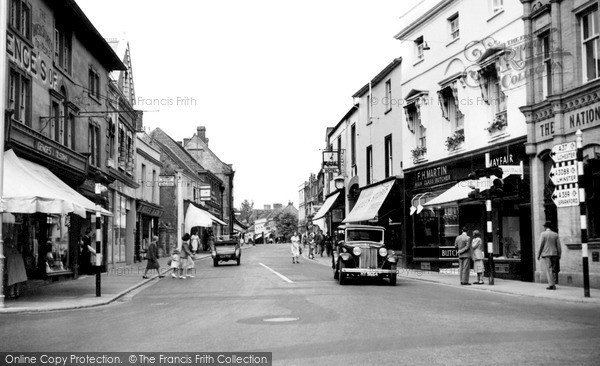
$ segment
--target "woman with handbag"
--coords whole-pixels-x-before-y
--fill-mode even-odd
[[[154,269],[157,271],[159,279],[165,277],[160,272],[160,265],[158,261],[158,249],[157,245],[158,237],[154,235],[150,244],[147,249],[147,265],[142,279],[148,279],[147,274],[149,270]]]
[[[483,244],[481,239],[481,235],[479,230],[473,230],[473,239],[471,244],[472,252],[472,257],[474,264],[474,269],[477,274],[477,282],[473,283],[477,285],[484,284],[483,279],[484,266],[483,261],[484,257],[483,248]]]

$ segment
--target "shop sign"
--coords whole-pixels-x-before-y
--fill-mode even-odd
[[[495,272],[498,273],[509,273],[509,265],[507,264],[496,264],[495,267]]]
[[[204,185],[199,187],[200,191],[200,200],[203,201],[210,201],[211,199],[211,186],[209,185]]]
[[[584,109],[579,109],[575,111],[565,113],[565,121],[568,121],[568,126],[565,127],[569,132],[588,127],[592,125],[596,125],[600,124],[600,102],[597,102]]]
[[[339,157],[339,153],[336,149],[335,151],[323,151],[323,155],[322,166],[324,172],[339,172],[339,164],[340,162]]]
[[[439,247],[439,258],[458,258],[458,254],[456,249],[454,248],[456,247]]]
[[[442,166],[433,167],[420,170],[415,172],[415,188],[430,186],[450,182],[451,178],[447,165],[440,165]]]
[[[159,187],[170,187],[175,186],[175,176],[173,175],[159,175],[158,184]]]
[[[567,207],[578,206],[580,202],[579,203],[578,185],[574,183],[574,187],[570,187],[565,189],[556,189],[553,193],[551,197],[557,207]]]
[[[553,166],[550,171],[549,176],[552,181],[555,185],[562,185],[566,184],[577,183],[578,179],[578,172],[577,165],[573,164],[561,166]]]
[[[41,53],[36,49],[32,49],[26,42],[22,41],[19,37],[14,35],[9,31],[7,31],[6,38],[6,52],[9,60],[16,64],[22,70],[32,77],[41,80],[42,84],[47,84],[50,88],[55,89],[58,79],[57,74],[51,67],[52,62],[48,62],[42,57],[43,53]]]
[[[36,140],[35,142],[34,140],[34,146],[35,150],[42,153],[46,155],[54,158],[60,161],[65,163],[69,163],[69,156],[56,148]]]

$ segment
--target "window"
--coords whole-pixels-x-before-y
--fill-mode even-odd
[[[146,179],[146,166],[145,164],[141,164],[141,182],[140,182],[142,187],[141,194],[141,198],[143,199],[145,198],[145,194],[146,184],[145,185]]]
[[[600,46],[598,24],[598,10],[596,9],[581,16],[582,49],[583,55],[582,54],[584,80],[585,82],[597,79],[600,75]]]
[[[417,146],[423,148],[427,147],[426,142],[426,129],[419,121],[419,124],[417,128],[417,134],[416,132],[417,140]]]
[[[584,171],[585,173],[585,193],[587,209],[588,229],[588,238],[594,240],[600,240],[600,148],[596,147],[596,153],[585,161]]]
[[[368,125],[372,123],[372,108],[371,99],[371,95],[368,95],[367,98],[367,122],[366,124]]]
[[[423,37],[421,36],[415,41],[416,51],[416,55],[417,61],[420,61],[424,59],[424,44]]]
[[[66,121],[65,122],[64,130],[63,143],[66,147],[73,149],[75,148],[75,117],[74,113],[68,113],[68,117]]]
[[[373,161],[372,146],[368,146],[366,149],[366,183],[367,185],[372,183],[373,181]]]
[[[543,67],[542,80],[542,90],[543,98],[546,99],[548,95],[552,93],[552,65],[550,45],[550,36],[548,32],[540,37],[540,54]]]
[[[27,39],[31,40],[31,35],[30,31],[31,27],[31,9],[25,0],[10,0],[10,16],[9,23],[10,27],[22,36]]]
[[[495,14],[500,12],[504,10],[503,4],[503,0],[492,0],[492,12]]]
[[[356,127],[354,123],[351,127],[351,163],[353,167],[356,165]]]
[[[65,71],[70,74],[72,66],[72,33],[69,31],[61,24],[57,20],[57,24],[55,30],[55,63],[61,68]]]
[[[107,126],[108,130],[107,134],[108,138],[108,144],[107,148],[108,156],[109,159],[114,160],[115,140],[115,125],[111,118],[109,120]]]
[[[387,80],[385,84],[387,102],[383,104],[386,105],[387,105],[387,111],[390,111],[392,108],[392,95],[391,84],[391,80]]]
[[[31,86],[30,79],[16,70],[10,69],[8,99],[8,108],[13,111],[12,119],[31,127]]]
[[[152,203],[156,203],[156,198],[155,193],[156,195],[156,189],[155,189],[157,184],[156,177],[157,175],[156,170],[152,170],[152,193],[151,200],[152,198]]]
[[[393,166],[392,145],[392,136],[391,134],[387,136],[386,136],[384,141],[385,151],[385,178],[389,177],[393,175]]]
[[[100,77],[98,73],[94,68],[90,67],[89,71],[88,90],[88,94],[98,99],[100,98]]]
[[[438,92],[438,97],[442,111],[442,116],[451,123],[451,132],[453,133],[464,128],[464,116],[459,107],[457,81],[453,81],[451,84],[444,87]]]
[[[459,31],[459,17],[458,13],[447,19],[448,20],[450,29],[450,39],[453,40],[458,39],[460,34]]]
[[[90,154],[90,164],[99,168],[100,164],[100,127],[96,124],[90,121],[88,132],[88,150]]]
[[[482,97],[485,102],[493,107],[492,109],[495,115],[506,112],[506,97],[504,93],[501,89],[500,80],[494,63],[493,63],[479,70],[479,81],[482,92]]]
[[[424,154],[426,150],[426,128],[422,125],[420,115],[420,104],[423,102],[420,97],[419,98],[410,100],[405,107],[405,112],[407,123],[408,130],[415,135],[416,146],[419,156]]]

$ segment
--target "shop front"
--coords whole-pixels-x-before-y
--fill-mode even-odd
[[[396,250],[400,256],[404,251],[402,237],[402,226],[403,199],[402,180],[395,177],[392,177],[371,185],[361,188],[358,198],[352,209],[342,221],[344,223],[358,223],[382,226],[386,229],[385,234],[385,243],[388,248]]]
[[[492,228],[494,268],[497,277],[527,281],[532,281],[533,261],[531,232],[528,166],[523,139],[488,149],[474,152],[405,172],[407,199],[411,200],[406,210],[407,242],[407,261],[410,265],[426,270],[437,270],[441,268],[458,267],[458,260],[454,243],[462,228],[466,227],[470,238],[477,229],[485,242],[486,226],[486,199],[490,197],[492,204]],[[486,167],[501,167],[504,173],[502,177],[490,176],[473,176],[469,179],[469,174],[479,171],[483,172]],[[497,191],[492,188],[496,184],[501,184],[501,189]],[[486,258],[486,272],[490,271]]]
[[[137,210],[136,243],[134,251],[134,261],[138,262],[142,261],[153,236],[159,236],[158,223],[159,217],[161,216],[163,211],[161,207],[157,205],[144,201],[138,199],[137,204]],[[159,243],[159,252],[166,253],[166,248]]]
[[[575,147],[577,130],[581,131],[582,145],[581,154],[583,165],[583,180],[585,192],[587,239],[589,254],[589,282],[591,288],[600,288],[600,106],[599,79],[582,87],[563,94],[556,100],[557,106],[547,103],[522,108],[529,121],[530,132],[532,137],[528,151],[531,157],[532,175],[532,198],[534,202],[532,216],[536,245],[544,229],[544,223],[550,221],[553,230],[557,231],[562,245],[562,254],[560,262],[559,284],[583,286],[581,223],[582,219],[578,193],[575,201],[562,200],[557,196],[578,184],[561,184],[567,179],[554,176],[553,171],[560,167],[573,165],[577,155],[575,150],[557,152],[557,147],[567,145]],[[535,282],[546,282],[544,265],[539,262],[535,272]],[[554,113],[558,109],[561,113]]]
[[[324,233],[331,235],[333,234],[344,218],[344,209],[345,205],[344,196],[344,189],[342,188],[333,192],[327,196],[324,203],[313,218],[313,222],[319,219],[324,219],[325,225],[323,229]]]

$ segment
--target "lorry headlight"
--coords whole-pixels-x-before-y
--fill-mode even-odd
[[[383,247],[379,249],[379,255],[383,257],[386,257],[388,253],[387,249]]]
[[[361,254],[361,249],[358,247],[354,247],[352,252],[354,252],[352,253],[356,256],[360,256]]]

